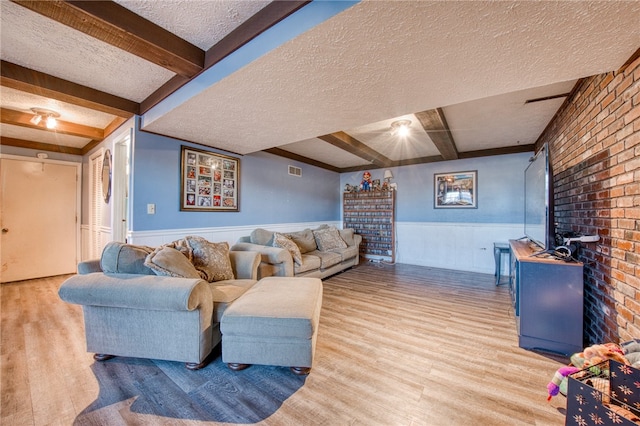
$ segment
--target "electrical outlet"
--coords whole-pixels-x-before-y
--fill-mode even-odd
[[[149,215],[155,214],[155,204],[147,204],[147,214],[151,214]]]

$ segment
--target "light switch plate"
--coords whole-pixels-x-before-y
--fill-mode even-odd
[[[155,214],[155,204],[147,204],[147,213],[150,214]]]

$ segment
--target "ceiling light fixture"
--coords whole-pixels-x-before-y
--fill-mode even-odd
[[[47,109],[43,108],[31,108],[31,110],[35,115],[30,119],[30,123],[37,126],[45,119],[45,124],[47,129],[54,129],[57,125],[57,120],[60,116],[60,114],[52,110]]]
[[[391,123],[391,133],[400,137],[405,137],[409,135],[411,122],[410,120],[399,120]]]

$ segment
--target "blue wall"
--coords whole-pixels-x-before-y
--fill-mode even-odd
[[[415,222],[501,223],[522,223],[524,214],[524,171],[533,153],[514,154],[449,161],[391,168],[394,177],[392,181],[398,184],[396,203],[396,221]],[[477,209],[434,209],[434,174],[477,170]],[[357,185],[362,181],[362,172],[342,173],[340,180],[341,190],[346,184]],[[372,179],[382,179],[385,169],[371,169]]]
[[[202,149],[210,148],[136,130],[132,152],[132,220],[129,228],[134,231],[248,225],[324,221],[336,221],[340,219],[341,207],[339,187],[340,179],[337,173],[262,152],[244,156],[240,156],[212,149],[211,151],[240,158],[240,212],[183,212],[179,211],[180,199],[180,158],[182,145]],[[302,168],[302,177],[288,176],[288,164]],[[156,211],[154,215],[147,214],[147,204],[156,204]]]

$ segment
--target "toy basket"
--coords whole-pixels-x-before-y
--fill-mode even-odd
[[[575,373],[568,376],[567,411],[565,424],[582,426],[595,425],[617,425],[628,426],[640,425],[640,370],[613,360],[608,360],[601,363]]]

